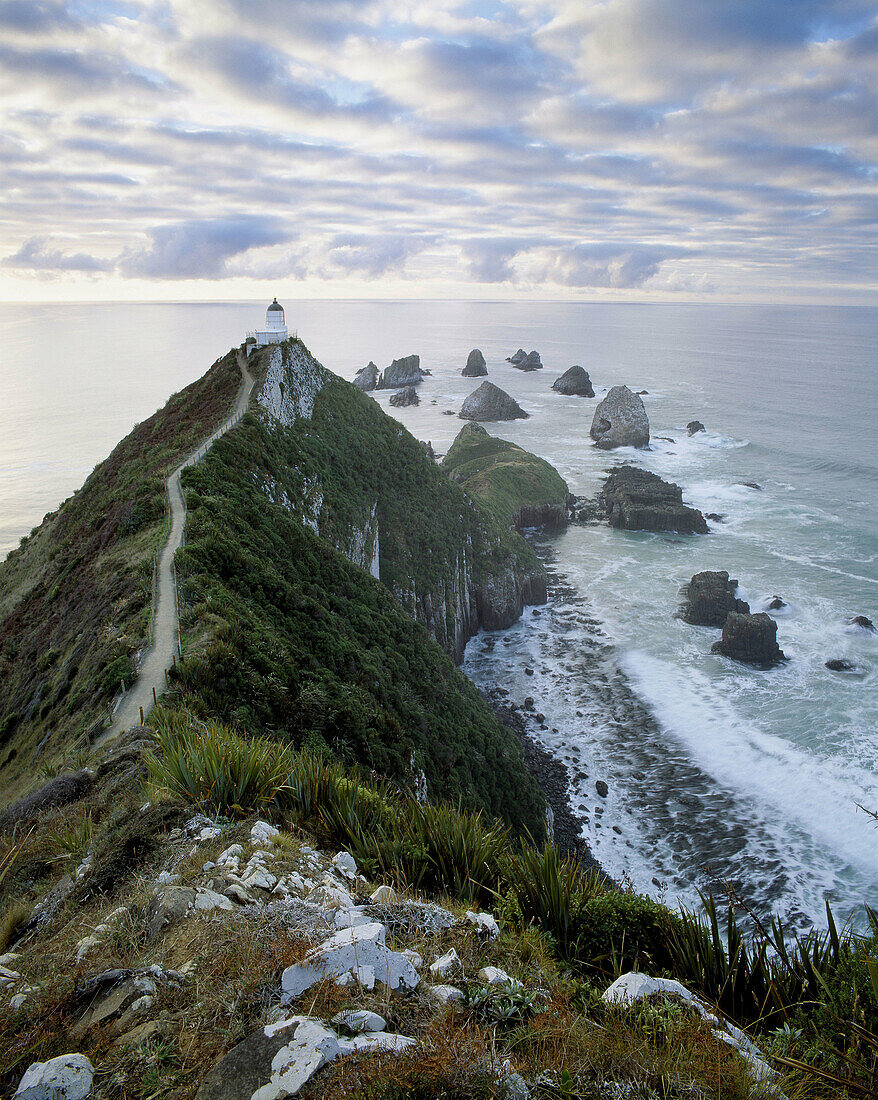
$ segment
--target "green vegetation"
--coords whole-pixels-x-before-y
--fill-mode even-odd
[[[387,588],[437,592],[462,583],[458,565],[462,545],[472,546],[472,571],[515,568],[503,541],[413,439],[356,389],[335,379],[323,387],[311,421],[297,421],[291,429],[250,414],[185,475],[188,512],[186,544],[177,561],[181,600],[181,624],[188,646],[180,685],[187,706],[202,719],[217,718],[249,736],[263,735],[291,745],[330,753],[411,787],[422,769],[431,795],[503,818],[515,828],[542,829],[542,801],[524,768],[520,745],[423,627],[405,615]],[[382,584],[333,549],[378,501]],[[323,498],[320,523],[331,539],[318,537],[301,519],[306,484],[318,482]],[[507,543],[531,554],[525,542],[510,532]]]
[[[165,478],[174,466],[228,415],[241,382],[234,352],[230,352],[193,384],[170,398],[165,407],[137,426],[91,474],[82,488],[51,514],[0,565],[0,781],[7,798],[33,778],[33,768],[101,728],[113,696],[133,679],[133,656],[148,636],[154,556],[166,529]]]
[[[566,501],[568,489],[565,481],[549,463],[515,444],[489,435],[480,424],[470,423],[462,428],[443,461],[443,468],[485,512],[491,515],[499,525],[562,527],[566,521]]]

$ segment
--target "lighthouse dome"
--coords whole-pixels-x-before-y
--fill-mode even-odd
[[[275,297],[273,301],[268,307],[267,312],[273,312],[278,311],[283,313],[283,308],[278,302]]]

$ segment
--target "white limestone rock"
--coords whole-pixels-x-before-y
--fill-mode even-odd
[[[341,1054],[336,1035],[318,1020],[306,1019],[296,1027],[294,1037],[274,1055],[271,1064],[271,1080],[252,1094],[252,1100],[277,1100],[297,1094],[300,1090],[321,1067],[333,1061]]]
[[[197,887],[194,903],[194,911],[207,912],[217,909],[231,911],[234,907],[232,901],[227,897],[205,887]]]
[[[266,845],[273,842],[273,838],[279,835],[279,829],[262,820],[258,820],[251,828],[250,835],[251,844],[255,846]]]
[[[465,917],[467,921],[477,927],[478,931],[492,939],[499,936],[500,930],[498,925],[492,914],[472,911],[466,911]]]
[[[331,1023],[337,1027],[343,1029],[352,1034],[358,1034],[366,1032],[383,1032],[386,1027],[386,1020],[377,1013],[366,1010],[348,1010],[339,1013],[331,1019]]]
[[[24,1074],[14,1095],[14,1100],[83,1100],[90,1095],[94,1074],[94,1067],[88,1058],[78,1053],[72,1053],[59,1056],[43,1063],[33,1063]]]
[[[433,1000],[443,1005],[446,1005],[464,1000],[464,994],[460,989],[454,986],[445,984],[428,986],[426,990],[428,996]]]
[[[518,989],[522,988],[522,983],[516,979],[513,978],[500,968],[489,966],[483,968],[478,971],[478,978],[486,985],[503,985]]]
[[[445,978],[455,973],[463,973],[463,969],[461,961],[455,948],[451,948],[448,952],[438,958],[430,965],[429,969],[430,975],[434,978]]]
[[[332,860],[332,866],[346,878],[352,880],[356,878],[357,874],[357,865],[353,856],[349,852],[341,851],[334,856]]]
[[[370,896],[370,900],[374,903],[380,905],[386,905],[395,904],[399,899],[396,891],[390,885],[380,885]]]
[[[386,928],[380,923],[370,923],[340,931],[307,954],[304,963],[288,967],[282,975],[282,998],[285,1004],[296,998],[317,982],[325,978],[338,979],[350,973],[359,977],[369,967],[373,968],[375,980],[393,989],[416,987],[420,979],[408,958],[400,952],[390,951],[385,944]]]

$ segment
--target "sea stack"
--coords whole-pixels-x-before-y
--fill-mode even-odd
[[[591,397],[595,396],[589,374],[579,365],[575,365],[570,368],[553,383],[552,390],[565,395]]]
[[[393,361],[384,371],[380,377],[377,385],[377,389],[398,389],[408,386],[418,385],[423,379],[423,374],[420,367],[420,357],[414,354]]]
[[[689,624],[722,628],[731,612],[746,615],[750,613],[750,605],[736,597],[738,581],[730,578],[727,571],[704,571],[694,575],[687,585],[682,586],[681,595],[686,599],[678,616]]]
[[[405,407],[419,404],[420,400],[417,392],[414,386],[408,386],[390,396],[389,405],[396,407]]]
[[[613,386],[603,400],[596,408],[590,434],[597,447],[604,449],[610,449],[623,446],[642,448],[649,444],[649,421],[641,398],[626,386]]]
[[[726,619],[721,640],[713,644],[711,652],[763,669],[771,668],[787,659],[777,644],[777,623],[764,612],[753,615],[730,612]]]
[[[365,392],[369,392],[375,390],[378,386],[380,375],[379,371],[375,363],[370,361],[368,365],[358,371],[352,383]]]
[[[488,374],[486,363],[484,356],[480,349],[474,349],[469,353],[466,364],[461,373],[465,377],[477,377],[484,376]]]
[[[486,381],[465,399],[459,414],[459,418],[478,421],[507,421],[529,416],[510,395],[492,383]]]

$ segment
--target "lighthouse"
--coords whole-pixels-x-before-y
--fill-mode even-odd
[[[257,348],[282,342],[288,339],[288,331],[285,321],[284,310],[275,297],[266,312],[266,321],[264,330],[256,330],[254,334]]]

